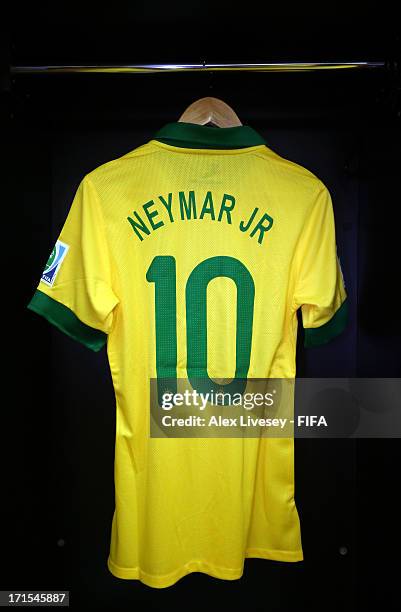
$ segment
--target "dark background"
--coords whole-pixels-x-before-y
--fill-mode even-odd
[[[190,574],[168,589],[154,590],[136,581],[115,579],[106,567],[114,499],[113,471],[115,424],[114,396],[105,351],[95,354],[57,331],[26,308],[64,221],[79,181],[85,173],[149,140],[160,126],[177,119],[190,103],[206,94],[221,98],[233,107],[242,121],[262,133],[271,149],[313,171],[331,191],[336,221],[337,242],[350,303],[350,325],[342,335],[323,348],[303,349],[302,328],[298,340],[297,373],[306,377],[400,377],[400,117],[399,34],[391,5],[340,5],[325,15],[318,3],[285,8],[247,4],[241,7],[195,2],[172,5],[168,3],[97,4],[69,3],[14,6],[4,21],[1,63],[2,240],[11,271],[4,290],[3,347],[3,481],[0,589],[70,589],[72,607],[158,610],[167,608],[216,609],[220,607],[261,610],[353,610],[380,607],[395,610],[399,593],[400,505],[396,498],[399,487],[400,445],[398,439],[342,440],[296,440],[296,501],[300,514],[305,562],[295,564],[246,559],[243,579],[225,582],[202,574]],[[293,61],[356,61],[386,61],[385,69],[276,74],[266,73],[194,73],[131,75],[10,75],[9,64],[252,62]]]

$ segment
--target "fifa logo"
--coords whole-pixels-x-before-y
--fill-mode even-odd
[[[44,270],[42,274],[41,281],[50,286],[52,286],[54,282],[63,260],[67,253],[69,246],[58,239],[51,253],[47,262]]]

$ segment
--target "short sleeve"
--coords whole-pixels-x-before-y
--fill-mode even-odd
[[[330,193],[323,183],[319,180],[319,189],[311,213],[306,221],[297,246],[294,263],[295,267],[294,305],[296,310],[301,306],[303,326],[305,330],[305,346],[310,347],[324,344],[342,332],[346,326],[348,319],[348,303],[343,276],[337,251],[333,208]]]
[[[110,258],[103,217],[98,196],[89,177],[85,175],[78,187],[65,222],[58,239],[49,257],[35,292],[28,305],[29,309],[41,315],[65,333],[95,351],[100,350],[105,344],[113,324],[114,311],[119,301],[113,289]]]

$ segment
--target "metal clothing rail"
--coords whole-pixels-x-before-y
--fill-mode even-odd
[[[383,61],[357,61],[353,62],[287,62],[265,63],[227,64],[208,64],[204,63],[194,64],[137,64],[115,65],[39,65],[35,66],[23,65],[10,66],[10,74],[56,74],[79,73],[130,73],[134,74],[139,73],[181,72],[196,71],[231,71],[276,72],[300,72],[324,70],[385,68],[387,62]]]

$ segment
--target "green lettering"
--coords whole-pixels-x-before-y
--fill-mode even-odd
[[[168,196],[168,201],[165,200],[163,196],[160,195],[159,198],[160,200],[167,210],[169,217],[170,221],[174,223],[174,219],[171,211],[172,205],[172,193],[169,193]]]
[[[252,223],[253,220],[258,210],[258,208],[256,207],[253,212],[250,218],[246,224],[246,226],[243,221],[240,222],[239,229],[243,232],[247,231]]]
[[[270,229],[273,223],[273,220],[266,212],[261,218],[250,235],[252,238],[258,230],[259,231],[258,242],[261,244],[263,240],[264,234],[264,233]],[[267,221],[268,225],[263,225],[264,221]]]
[[[153,230],[154,230],[164,225],[163,221],[159,221],[158,223],[154,223],[153,218],[159,215],[158,210],[154,210],[148,213],[148,209],[155,204],[153,200],[151,200],[142,206],[148,218],[150,224]]]
[[[189,192],[188,203],[186,199],[183,191],[179,191],[178,196],[179,194],[180,209],[181,219],[184,220],[184,212],[188,220],[192,218],[196,219],[197,217],[195,197],[195,194],[193,190],[189,191]]]
[[[200,219],[202,219],[203,218],[205,214],[210,214],[211,218],[215,221],[215,217],[213,201],[211,191],[207,191],[207,192],[202,209],[201,213],[200,214]]]
[[[225,212],[227,216],[227,220],[228,224],[231,224],[231,212],[233,209],[235,205],[235,198],[232,196],[228,194],[224,194],[223,197],[219,213],[218,220],[219,221],[223,220],[222,219],[223,213]],[[227,199],[231,201],[231,205],[226,205],[226,204]]]
[[[142,241],[143,239],[142,235],[139,232],[139,230],[148,235],[150,234],[150,230],[147,227],[144,222],[136,211],[134,211],[133,214],[138,220],[139,221],[136,221],[130,217],[127,217],[127,219],[131,225],[134,231],[140,240]]]

